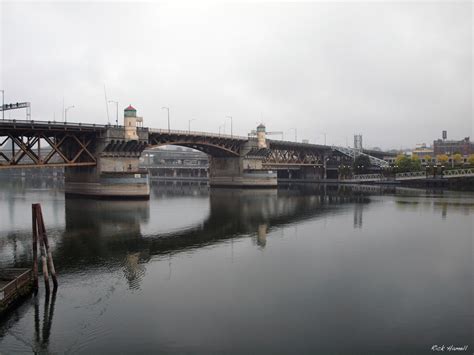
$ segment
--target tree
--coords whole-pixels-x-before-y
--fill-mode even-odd
[[[402,154],[398,156],[397,157],[395,161],[396,171],[399,172],[404,172],[417,171],[421,170],[421,161],[417,155],[415,154],[412,155],[411,158],[405,155]]]
[[[459,153],[457,153],[453,155],[452,158],[454,160],[455,164],[459,164],[462,160],[462,155]]]
[[[432,157],[429,155],[425,155],[424,157],[425,161],[427,164],[431,163]]]
[[[367,155],[360,155],[355,158],[353,165],[353,169],[356,174],[362,174],[367,173],[370,169],[371,166],[370,159]]]
[[[470,154],[468,158],[468,160],[469,164],[474,166],[474,154]]]
[[[407,172],[412,170],[412,162],[410,158],[404,155],[398,155],[395,161],[397,170],[397,172]]]
[[[448,162],[449,158],[446,154],[441,154],[436,156],[438,162],[439,162],[444,164]]]
[[[417,155],[415,154],[413,154],[411,158],[410,165],[410,171],[417,171],[421,170],[421,161]]]

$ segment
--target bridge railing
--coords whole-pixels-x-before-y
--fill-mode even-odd
[[[462,169],[446,170],[443,172],[443,176],[445,177],[464,176],[474,176],[474,168],[465,168],[467,169]]]
[[[247,141],[250,138],[243,136],[234,135],[215,133],[203,132],[197,131],[181,130],[177,130],[159,129],[149,128],[149,133],[162,134],[167,134],[186,135],[199,136],[217,138],[223,138],[232,139],[243,140]]]
[[[394,174],[396,179],[411,178],[426,177],[426,172],[424,171],[417,171],[413,172],[406,172]]]
[[[353,175],[352,179],[354,180],[361,181],[366,181],[381,180],[383,179],[383,175],[381,174],[360,174],[356,175]]]
[[[67,122],[51,120],[52,121],[34,120],[27,120],[9,119],[0,120],[0,126],[5,125],[17,124],[30,125],[36,124],[41,125],[55,125],[59,127],[81,127],[100,128],[104,128],[110,127],[114,126],[110,124],[107,125],[91,123],[71,122]]]

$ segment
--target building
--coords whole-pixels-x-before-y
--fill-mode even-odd
[[[427,147],[425,143],[423,143],[419,145],[411,152],[413,156],[414,155],[418,156],[421,159],[423,159],[428,156],[431,158],[434,158],[434,152],[433,148]]]
[[[435,156],[445,154],[449,156],[458,153],[464,156],[467,156],[474,153],[474,143],[470,141],[470,137],[467,137],[459,141],[442,139],[438,139],[433,142],[433,148]]]

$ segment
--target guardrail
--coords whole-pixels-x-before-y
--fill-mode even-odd
[[[84,127],[97,128],[101,128],[114,127],[110,124],[106,125],[91,123],[69,122],[52,121],[30,120],[5,119],[0,121],[0,126],[7,124],[22,124],[27,125],[27,124],[31,125],[35,124],[42,125],[54,125],[60,127]]]
[[[474,168],[466,168],[468,169],[463,169],[445,170],[443,173],[443,177],[449,178],[452,177],[474,176]]]
[[[168,134],[187,135],[198,136],[218,138],[222,138],[242,140],[246,141],[250,138],[243,136],[231,135],[225,134],[213,133],[196,131],[182,130],[175,130],[159,129],[149,128],[149,133],[162,134]]]
[[[398,173],[395,175],[395,179],[417,179],[421,177],[425,179],[427,175],[425,171],[416,171],[414,172],[408,172]]]
[[[361,174],[357,175],[353,175],[352,180],[361,181],[379,181],[383,179],[383,175],[379,174]]]

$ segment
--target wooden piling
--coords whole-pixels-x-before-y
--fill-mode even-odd
[[[32,204],[32,236],[33,258],[33,285],[35,293],[37,292],[38,288],[38,256],[37,252],[38,246],[37,248],[38,242],[37,226],[36,211],[36,204]]]
[[[52,277],[53,283],[55,290],[58,286],[58,284],[53,260],[52,253],[49,247],[49,243],[45,227],[42,213],[41,209],[41,205],[38,205],[38,216],[37,218],[38,222],[38,226],[40,230],[40,235],[42,236],[45,249],[47,256],[48,267]]]

